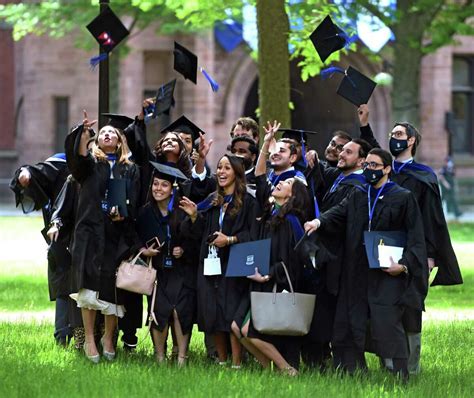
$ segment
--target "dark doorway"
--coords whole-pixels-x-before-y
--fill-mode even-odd
[[[318,131],[318,135],[309,137],[309,146],[322,155],[326,146],[335,130],[343,130],[354,136],[359,136],[358,125],[357,108],[335,93],[343,75],[335,74],[331,79],[323,80],[318,76],[303,83],[300,77],[300,69],[295,62],[291,62],[291,100],[296,108],[292,112],[292,128]],[[244,115],[256,118],[255,111],[258,106],[258,77],[249,91],[244,109]]]

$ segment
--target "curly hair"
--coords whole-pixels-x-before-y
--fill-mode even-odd
[[[166,137],[170,134],[174,135],[177,139],[179,147],[179,157],[176,166],[187,178],[191,177],[191,161],[189,155],[186,150],[185,146],[178,133],[174,132],[167,132],[161,139],[157,141],[154,147],[154,154],[158,162],[164,163],[168,162],[166,156],[162,150],[162,144]]]
[[[219,159],[218,164],[223,158],[227,158],[234,172],[235,176],[235,186],[232,203],[233,203],[233,207],[228,213],[233,217],[241,210],[247,190],[246,186],[246,182],[245,171],[242,158],[230,154],[226,154]],[[217,188],[215,197],[212,202],[212,206],[222,206],[224,202],[224,195],[225,197],[224,189],[218,185]]]

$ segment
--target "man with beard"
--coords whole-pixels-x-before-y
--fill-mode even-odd
[[[454,285],[463,283],[457,260],[452,246],[446,221],[443,212],[438,182],[435,172],[429,167],[419,163],[414,160],[417,148],[421,140],[421,135],[414,126],[406,122],[395,123],[390,135],[389,145],[391,154],[395,157],[392,167],[392,180],[404,188],[410,190],[416,197],[422,215],[429,270],[437,267],[438,271],[431,285]],[[404,326],[407,332],[410,355],[408,362],[408,371],[414,375],[420,372],[421,333],[422,325],[422,312],[409,309],[404,316]],[[369,115],[368,105],[360,105],[359,114],[361,136],[375,146],[380,147],[368,123]]]
[[[305,338],[305,342],[302,348],[302,358],[308,366],[324,368],[331,355],[330,344],[339,287],[339,282],[342,265],[344,246],[342,240],[329,239],[324,236],[317,235],[318,246],[325,247],[335,258],[317,273],[306,278],[308,293],[317,294],[317,301],[310,331]],[[327,168],[328,172],[338,175],[333,184],[323,197],[320,210],[324,212],[337,205],[345,198],[358,186],[362,186],[366,183],[363,173],[363,164],[371,147],[366,141],[357,138],[346,143],[340,153],[337,168]],[[334,355],[337,361],[337,351]]]
[[[247,136],[241,135],[239,136],[235,136],[232,140],[230,149],[231,153],[242,158],[243,158],[244,163],[247,186],[255,187],[255,163],[258,153],[258,148],[254,140]]]

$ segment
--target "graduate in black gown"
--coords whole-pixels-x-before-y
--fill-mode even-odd
[[[69,173],[64,153],[57,153],[44,161],[33,165],[25,165],[17,169],[13,178],[10,183],[10,187],[15,194],[16,206],[21,205],[22,209],[25,214],[42,209],[44,228],[41,232],[48,244],[47,258],[48,262],[48,284],[50,301],[55,301],[55,325],[54,338],[59,344],[66,345],[71,336],[69,317],[69,304],[71,260],[70,255],[67,249],[68,239],[63,236],[56,240],[51,241],[46,232],[50,226],[52,214],[52,207]]]
[[[194,241],[198,238],[193,236],[185,238],[181,231],[181,225],[187,214],[178,208],[180,198],[176,182],[176,176],[167,172],[156,171],[153,176],[149,202],[140,209],[136,227],[140,236],[144,236],[141,230],[153,231],[159,242],[144,251],[144,255],[153,257],[152,263],[157,270],[157,278],[158,282],[154,308],[149,308],[152,315],[152,332],[157,362],[163,362],[166,358],[165,350],[169,327],[172,327],[178,348],[177,359],[179,366],[185,363],[190,332],[193,325],[196,303],[196,263],[193,258],[196,254]]]
[[[115,350],[113,339],[117,324],[117,316],[122,317],[124,313],[119,291],[115,290],[115,275],[119,262],[141,247],[133,225],[136,215],[138,196],[140,191],[138,167],[128,159],[128,149],[117,129],[111,126],[104,126],[95,137],[90,153],[87,148],[88,142],[91,138],[90,131],[91,126],[85,113],[83,123],[74,129],[66,138],[65,144],[68,166],[74,178],[80,185],[72,251],[72,264],[79,290],[75,298],[82,312],[85,334],[84,352],[92,362],[97,363],[100,357],[94,339],[94,323],[97,311],[101,311],[105,318],[105,333],[102,339],[104,357],[109,360],[115,359]],[[109,184],[112,179],[122,179],[126,188],[126,209],[119,210],[118,206],[110,205],[107,198]],[[126,218],[120,211],[129,213]]]
[[[208,205],[198,214],[197,207],[189,198],[183,197],[180,203],[180,208],[190,215],[188,222],[188,234],[200,237],[201,245],[197,278],[197,303],[198,307],[197,320],[199,330],[213,335],[220,363],[225,364],[227,357],[227,340],[230,333],[233,366],[240,367],[241,357],[241,347],[239,341],[231,332],[231,324],[248,294],[249,281],[245,278],[225,278],[227,264],[231,245],[241,242],[250,241],[250,228],[255,221],[255,199],[247,193],[243,163],[241,159],[233,155],[225,155],[219,160],[216,171],[218,188],[207,200]],[[220,272],[216,271],[214,276],[207,272],[208,258],[215,257],[216,251],[220,264]]]
[[[343,266],[344,242],[338,239],[334,239],[323,234],[315,234],[318,243],[330,252],[333,257],[330,262],[320,267],[319,271],[314,276],[305,278],[305,291],[317,295],[315,311],[311,326],[310,332],[305,336],[302,348],[302,357],[307,366],[325,368],[331,356],[330,342],[332,334],[341,270]],[[371,147],[365,140],[355,138],[344,145],[337,164],[337,168],[326,168],[327,172],[340,173],[334,182],[325,193],[320,205],[320,211],[324,212],[342,202],[356,187],[360,187],[366,184],[362,166]]]
[[[393,181],[412,192],[416,197],[422,215],[428,259],[427,265],[431,273],[435,266],[438,271],[430,286],[443,285],[451,285],[462,284],[463,282],[456,256],[453,249],[443,211],[437,176],[431,168],[414,160],[417,147],[421,140],[421,136],[417,129],[409,123],[404,122],[395,124],[390,135],[390,151],[395,158],[392,165]],[[407,331],[410,351],[409,368],[410,373],[417,374],[420,370],[421,337],[422,325],[422,315],[421,311],[408,310],[405,315],[404,324]],[[361,137],[368,140],[375,147],[380,147],[374,136],[368,121],[370,111],[365,103],[359,109],[359,113]]]
[[[351,372],[358,368],[366,369],[364,354],[366,349],[376,354],[390,364],[393,371],[408,377],[407,361],[408,357],[407,337],[403,325],[403,314],[409,308],[421,311],[424,307],[424,301],[427,291],[427,261],[422,219],[415,197],[412,193],[389,180],[392,158],[388,152],[377,148],[370,151],[365,164],[364,174],[369,184],[363,189],[357,188],[337,206],[322,214],[320,218],[305,224],[305,230],[309,232],[319,229],[320,233],[336,236],[345,235],[345,245],[344,260],[340,283],[332,341],[336,366]],[[390,267],[385,269],[369,269],[364,243],[364,233],[368,231],[405,231],[407,240],[401,259],[392,259]]]
[[[266,174],[266,157],[264,152],[259,157],[256,167],[256,195],[259,206],[263,210],[263,214],[254,225],[252,231],[252,239],[257,240],[271,238],[270,269],[269,275],[263,275],[256,269],[255,274],[248,278],[252,279],[251,291],[259,291],[270,292],[276,282],[278,293],[285,289],[291,291],[281,263],[287,267],[291,281],[295,291],[299,293],[303,270],[303,265],[294,249],[295,244],[300,240],[304,233],[302,225],[308,218],[310,206],[310,200],[305,183],[296,177],[282,178],[274,188]],[[241,338],[242,343],[258,360],[266,368],[272,360],[281,371],[292,376],[298,374],[300,349],[299,345],[301,338],[292,336],[271,336],[260,333],[254,328],[250,311],[250,299],[247,294],[246,300],[247,305],[240,308],[245,310],[245,318],[236,317],[233,323],[234,334]],[[271,141],[278,128],[269,124],[265,129],[264,147]]]

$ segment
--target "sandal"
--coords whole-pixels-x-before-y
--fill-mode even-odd
[[[280,372],[284,375],[292,377],[294,377],[298,376],[299,373],[298,370],[290,366],[289,366],[285,368],[280,370]]]

